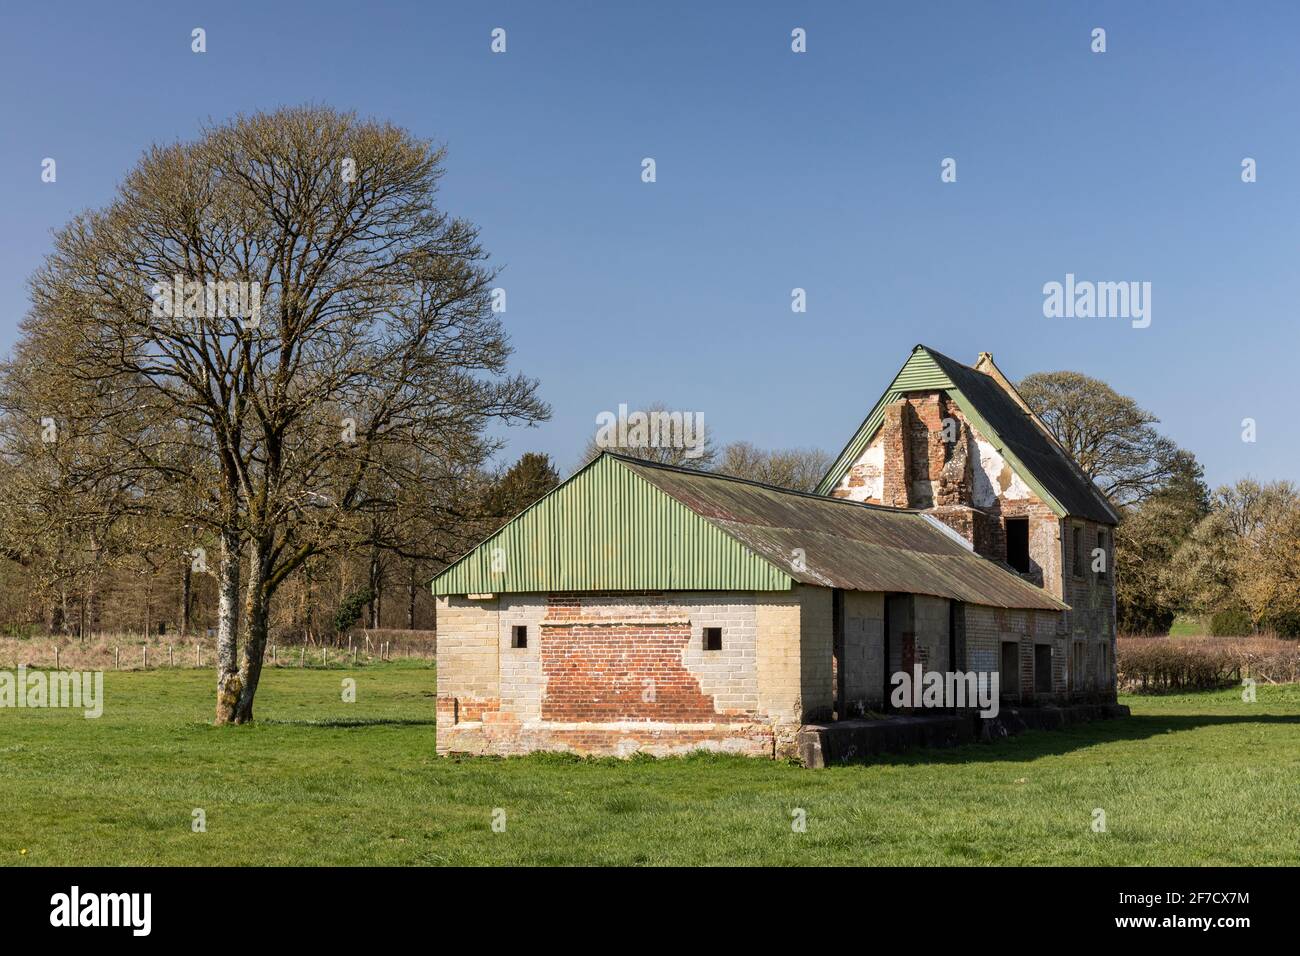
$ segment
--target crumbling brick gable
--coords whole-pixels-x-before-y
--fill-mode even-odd
[[[904,508],[909,507],[912,446],[910,439],[913,417],[910,405],[903,400],[887,406],[879,439],[883,447],[883,490],[881,503],[894,507]]]
[[[886,407],[881,429],[862,457],[850,469],[842,486],[834,491],[832,495],[894,506],[924,509],[946,505],[972,506],[975,486],[974,473],[977,455],[973,453],[971,428],[960,411],[942,391],[910,393]]]

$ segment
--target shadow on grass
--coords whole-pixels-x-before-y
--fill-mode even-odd
[[[1300,727],[1300,715],[1144,715],[1074,724],[1062,728],[1028,730],[1019,735],[988,742],[971,743],[949,748],[920,748],[906,752],[873,755],[855,764],[906,765],[1030,761],[1046,756],[1062,755],[1089,747],[1115,742],[1136,741],[1209,727],[1243,725],[1286,725]],[[827,769],[853,767],[854,763],[828,764]]]
[[[313,719],[291,720],[279,719],[260,719],[258,723],[265,725],[331,728],[353,728],[392,725],[390,726],[435,726],[436,720],[432,719],[384,718],[338,718],[336,719]]]

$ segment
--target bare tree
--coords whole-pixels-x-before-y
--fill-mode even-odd
[[[532,380],[507,374],[509,343],[490,305],[491,272],[472,225],[441,212],[435,203],[444,152],[398,128],[321,108],[296,108],[244,117],[207,129],[198,141],[148,150],[108,208],[78,216],[56,235],[55,249],[33,280],[33,306],[23,334],[38,345],[49,374],[87,383],[131,415],[104,415],[94,426],[111,434],[116,460],[97,459],[97,479],[133,477],[140,508],[210,532],[218,543],[217,723],[252,721],[272,600],[282,583],[314,555],[363,545],[372,537],[365,518],[399,489],[423,482],[426,462],[477,462],[495,447],[483,432],[490,421],[531,423],[548,415]],[[241,592],[245,633],[239,631]]]
[[[799,449],[769,450],[761,449],[747,442],[736,442],[725,446],[715,470],[720,473],[799,491],[813,492],[834,461],[833,456],[819,449]]]
[[[1160,421],[1130,398],[1116,392],[1104,382],[1074,371],[1034,373],[1016,385],[1021,395],[1062,446],[1116,506],[1141,502],[1187,468],[1192,456],[1152,427]]]

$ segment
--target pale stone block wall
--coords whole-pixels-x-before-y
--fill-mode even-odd
[[[800,623],[800,651],[802,675],[801,694],[804,722],[830,719],[834,704],[833,669],[833,609],[831,588],[801,585],[797,589],[801,606]]]
[[[865,710],[880,709],[884,702],[884,662],[883,658],[884,594],[877,592],[846,591],[844,595],[844,667],[845,715],[854,716]]]
[[[762,592],[757,595],[756,612],[757,641],[756,646],[757,684],[759,709],[771,717],[776,724],[796,728],[803,722],[802,683],[800,637],[801,602],[797,592]],[[793,732],[789,740],[793,744]]]
[[[545,594],[505,595],[499,600],[500,612],[498,616],[496,637],[500,664],[500,711],[521,721],[538,720],[541,716],[541,703],[545,692],[546,682],[541,659],[542,623],[548,610]],[[527,627],[527,645],[523,648],[513,647],[515,625]]]
[[[917,660],[923,664],[926,671],[946,672],[951,669],[949,659],[950,599],[926,595],[914,595],[914,619]]]
[[[472,601],[464,597],[451,597],[438,600],[438,632],[437,659],[438,693],[440,697],[495,699],[499,697],[498,624],[499,600]]]
[[[1052,690],[1046,700],[1066,694],[1068,684],[1068,658],[1069,642],[1060,625],[1062,614],[1057,611],[1004,609],[967,604],[965,608],[967,670],[1000,673],[1001,695],[1026,702],[1044,702],[1045,695],[1035,693],[1035,644],[1051,646]],[[1001,673],[1001,646],[1003,642],[1015,642],[1018,652],[1018,671],[1013,674]]]

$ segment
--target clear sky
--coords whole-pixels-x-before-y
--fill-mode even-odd
[[[194,136],[204,121],[286,104],[321,103],[391,120],[450,147],[442,198],[450,211],[476,221],[502,275],[517,369],[538,377],[555,416],[542,427],[510,431],[506,456],[544,450],[571,467],[601,411],[656,402],[702,413],[717,439],[839,450],[918,341],[968,363],[988,349],[1009,376],[1069,367],[1104,379],[1161,417],[1164,430],[1201,459],[1213,484],[1245,476],[1300,479],[1300,441],[1295,394],[1300,293],[1300,5],[1293,2],[585,3],[39,3],[5,4],[0,20],[0,349],[11,345],[26,304],[26,279],[50,247],[50,232],[78,210],[105,204],[146,145]],[[1044,318],[1043,286],[1070,273],[1082,280],[1151,282],[1151,326],[1136,330],[1127,319]],[[791,312],[792,288],[807,289],[807,313]],[[192,28],[206,29],[207,53],[191,53]],[[40,181],[43,158],[57,159],[57,183]],[[490,52],[491,30],[506,29],[507,52]],[[807,30],[807,53],[791,52],[793,28]],[[939,181],[944,158],[957,160],[957,182]],[[657,161],[657,183],[641,182],[644,157]],[[1242,183],[1244,157],[1256,159],[1258,182]],[[1257,442],[1240,440],[1245,417],[1257,420]],[[1106,29],[1106,53],[1090,51],[1095,27]]]

